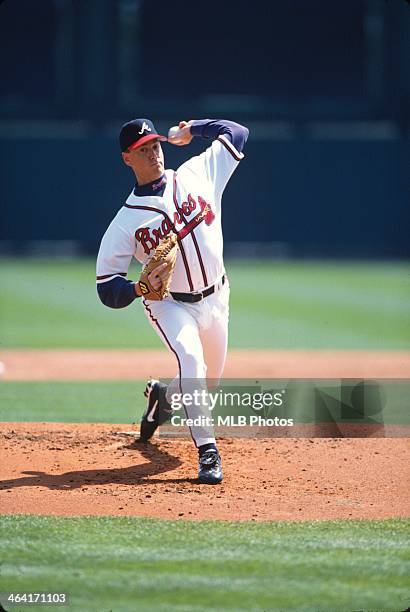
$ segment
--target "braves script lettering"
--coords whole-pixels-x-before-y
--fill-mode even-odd
[[[164,218],[160,226],[152,229],[148,227],[139,228],[135,232],[135,238],[142,246],[147,255],[159,245],[160,241],[164,239],[172,230],[174,226],[177,230],[178,236],[181,240],[204,220],[207,227],[214,221],[215,215],[209,203],[199,195],[197,202],[190,193],[186,202],[183,202],[181,207],[174,213],[172,222],[168,217]],[[180,229],[177,227],[184,224],[184,216],[188,216],[198,208],[199,203],[200,212],[188,222]]]

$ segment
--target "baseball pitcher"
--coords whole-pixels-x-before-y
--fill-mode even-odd
[[[178,373],[169,386],[156,380],[148,381],[146,389],[147,407],[141,422],[140,434],[142,442],[149,440],[157,428],[172,414],[171,401],[174,393],[191,393],[196,385],[206,385],[206,379],[217,381],[221,378],[227,353],[229,302],[229,284],[224,268],[221,217],[221,200],[226,184],[243,156],[242,152],[249,133],[247,128],[227,120],[207,120],[183,121],[169,130],[168,138],[157,133],[151,120],[141,117],[123,125],[119,138],[123,161],[132,169],[136,179],[135,186],[103,236],[97,260],[97,288],[100,299],[109,308],[124,308],[140,297],[149,321],[165,345],[175,356]],[[186,417],[201,423],[190,427],[191,435],[199,453],[199,481],[209,485],[222,482],[222,466],[212,426],[197,418],[199,414],[206,414],[206,405],[199,405],[184,405]],[[202,154],[190,158],[176,170],[165,169],[161,140],[177,146],[187,146],[195,136],[212,142]],[[144,266],[137,282],[127,279],[128,269],[133,256]]]

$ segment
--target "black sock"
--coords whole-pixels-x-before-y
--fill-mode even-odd
[[[204,453],[205,452],[212,449],[213,450],[217,451],[216,443],[207,443],[209,444],[205,444],[198,447],[199,456],[202,456]]]

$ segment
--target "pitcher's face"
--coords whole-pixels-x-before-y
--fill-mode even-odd
[[[161,145],[159,140],[151,140],[143,145],[134,149],[122,153],[124,163],[132,168],[137,176],[138,184],[140,185],[148,183],[157,179],[164,173],[164,157]]]

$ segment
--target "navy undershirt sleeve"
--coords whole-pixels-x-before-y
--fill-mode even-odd
[[[134,287],[134,282],[121,277],[116,277],[111,280],[104,283],[97,284],[97,292],[102,303],[106,306],[112,308],[124,308],[133,302],[137,298]]]
[[[224,120],[204,119],[206,120],[201,120],[193,121],[190,127],[191,134],[194,136],[198,136],[206,139],[215,140],[218,136],[223,135],[231,142],[237,151],[241,153],[247,140],[250,131],[245,127],[232,121]]]

